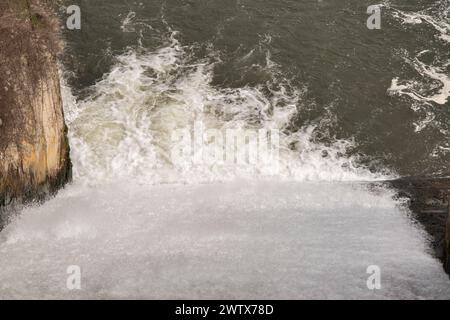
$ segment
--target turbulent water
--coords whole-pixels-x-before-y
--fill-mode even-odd
[[[389,1],[382,4],[382,30],[367,30],[365,1],[180,1],[110,1],[80,2],[83,15],[82,31],[65,31],[67,46],[62,68],[62,87],[74,169],[74,182],[45,204],[24,209],[0,234],[0,298],[368,298],[450,298],[450,283],[440,264],[431,254],[425,233],[411,219],[405,207],[392,190],[368,183],[405,175],[440,175],[448,173],[450,89],[449,70],[450,27],[447,1]],[[177,162],[170,156],[174,146],[173,133],[178,129],[192,129],[197,121],[221,132],[233,128],[280,130],[279,166],[275,172],[266,162],[249,165],[221,165],[214,163]],[[78,265],[82,271],[81,290],[70,291],[66,286],[67,266]],[[381,290],[368,290],[366,269],[373,264],[381,269]]]

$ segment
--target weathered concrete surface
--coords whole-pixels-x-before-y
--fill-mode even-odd
[[[387,182],[398,190],[400,197],[405,197],[409,199],[409,206],[415,218],[424,228],[430,236],[431,243],[435,256],[443,262],[446,272],[450,274],[450,208],[449,204],[450,194],[450,178],[440,178],[410,177]]]
[[[16,0],[12,1],[0,0],[0,166],[0,207],[4,207],[14,202],[19,203],[34,199],[40,199],[56,191],[71,179],[71,165],[62,105],[57,60],[60,47],[57,22],[45,7],[41,6],[39,0],[27,1]],[[5,209],[0,209],[0,221],[2,213]]]

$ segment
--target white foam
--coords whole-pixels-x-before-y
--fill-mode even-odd
[[[406,213],[400,210],[389,191],[382,189],[372,193],[362,185],[343,183],[304,183],[239,181],[221,184],[148,186],[126,181],[117,181],[101,187],[74,185],[41,207],[29,208],[0,234],[0,298],[50,298],[67,299],[95,298],[214,299],[297,299],[301,298],[356,299],[450,299],[450,282],[439,262],[430,256],[422,234],[411,223]],[[71,264],[81,267],[81,290],[69,291],[66,286],[67,269]],[[365,284],[369,276],[365,271],[372,264],[381,268],[381,290],[370,291]]]
[[[400,77],[396,77],[392,79],[391,85],[388,90],[388,94],[409,97],[412,101],[411,108],[420,115],[420,119],[414,122],[415,129],[416,133],[421,131],[429,126],[440,127],[440,124],[436,120],[435,113],[433,109],[433,105],[445,105],[449,103],[450,91],[450,77],[447,71],[450,60],[443,60],[437,56],[432,63],[426,64],[423,60],[425,55],[432,56],[437,52],[424,48],[411,59],[411,55],[404,50],[399,53],[403,58],[405,62],[415,70],[418,76],[414,79],[400,79]],[[450,39],[450,24],[447,17],[448,4],[438,2],[429,8],[416,12],[407,12],[394,8],[389,5],[386,6],[393,16],[404,24],[415,25],[420,25],[420,27],[430,26],[438,32],[439,39],[445,41],[444,46],[448,46]]]
[[[132,11],[130,11],[127,15],[122,21],[121,30],[124,32],[130,33],[131,32],[135,32],[134,24],[134,20],[136,17],[136,13]]]
[[[374,174],[358,165],[356,159],[344,156],[353,143],[339,139],[327,145],[314,142],[314,125],[307,126],[294,133],[284,131],[299,108],[302,91],[291,86],[287,80],[277,78],[274,71],[273,81],[265,87],[217,88],[211,85],[214,59],[193,60],[172,34],[170,41],[166,46],[152,52],[141,50],[132,50],[118,57],[117,62],[110,73],[94,86],[92,95],[76,104],[64,90],[72,150],[75,178],[93,181],[113,180],[119,177],[130,177],[153,184],[179,182],[188,183],[231,180],[237,178],[266,178],[267,172],[264,166],[198,166],[183,170],[173,164],[170,155],[173,144],[171,138],[174,130],[192,126],[197,121],[202,121],[206,127],[224,130],[228,128],[277,129],[282,130],[279,179],[344,181],[351,180],[374,180],[386,177],[380,174]],[[276,64],[267,56],[267,72],[276,69]],[[269,90],[270,96],[262,92]]]
[[[407,12],[394,8],[390,6],[386,6],[393,12],[394,17],[401,20],[403,24],[419,24],[426,23],[434,28],[439,34],[440,39],[446,42],[450,42],[450,24],[447,17],[447,13],[450,8],[448,4],[446,8],[438,9],[438,14],[435,12],[430,14],[428,11],[436,10],[434,7],[417,12]]]
[[[433,102],[442,105],[447,103],[450,96],[450,77],[445,70],[446,65],[442,68],[425,64],[417,58],[411,59],[405,57],[404,60],[416,70],[422,77],[434,80],[441,84],[437,93],[433,94],[428,94],[420,92],[424,85],[416,81],[406,80],[400,81],[398,77],[393,79],[390,87],[388,90],[389,94],[405,95],[419,102],[428,103]]]
[[[408,96],[416,101],[429,105],[431,102],[442,105],[447,103],[450,96],[450,78],[446,70],[449,60],[440,65],[427,65],[419,59],[423,54],[431,52],[427,49],[418,53],[415,58],[411,59],[404,53],[404,60],[410,65],[425,79],[431,79],[440,83],[441,85],[437,93],[431,94],[423,91],[423,84],[416,81],[408,80],[401,80],[397,77],[392,80],[391,86],[388,90],[388,93]],[[436,5],[418,12],[408,12],[386,5],[394,17],[398,19],[404,24],[410,24],[417,25],[425,23],[435,29],[438,33],[440,39],[449,42],[450,40],[450,24],[447,17],[447,13],[450,7],[447,3],[440,6]]]

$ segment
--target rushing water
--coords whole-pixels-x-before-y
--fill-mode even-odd
[[[0,298],[416,298],[450,298],[450,283],[439,262],[431,256],[425,233],[410,218],[401,201],[395,199],[393,191],[367,184],[396,176],[423,174],[438,175],[448,173],[450,89],[449,84],[449,46],[450,32],[447,1],[385,1],[382,7],[382,29],[375,31],[366,29],[368,1],[305,1],[277,0],[183,1],[179,0],[105,1],[79,1],[83,13],[82,31],[65,31],[67,45],[63,63],[63,92],[74,170],[74,182],[45,205],[28,207],[0,233]],[[279,170],[275,173],[261,163],[251,166],[174,163],[171,156],[173,131],[194,125],[197,120],[218,131],[231,128],[280,129]],[[82,291],[70,291],[66,288],[67,266],[78,265],[82,270]],[[382,289],[373,291],[366,288],[367,266],[380,266]]]

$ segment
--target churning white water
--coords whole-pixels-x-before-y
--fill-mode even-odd
[[[439,59],[434,59],[434,65],[425,63],[421,61],[422,57],[428,54],[435,54],[427,48],[423,48],[414,58],[409,57],[406,52],[401,52],[405,62],[409,65],[424,79],[428,79],[437,84],[432,86],[425,86],[422,81],[412,80],[401,80],[397,77],[392,80],[391,86],[388,90],[391,94],[395,94],[407,96],[428,106],[432,102],[440,105],[444,105],[449,101],[450,93],[450,78],[447,70],[450,63],[450,58],[440,62]],[[425,24],[434,29],[439,39],[446,44],[450,43],[450,21],[447,14],[450,8],[449,4],[443,2],[440,11],[434,8],[435,12],[429,12],[430,9],[426,9],[420,12],[407,12],[397,9],[388,7],[392,12],[393,16],[401,21],[405,25],[412,25],[412,26]]]
[[[172,35],[169,45],[154,52],[133,50],[120,56],[111,72],[92,88],[92,95],[77,103],[65,88],[65,106],[74,163],[75,181],[45,205],[28,207],[0,233],[0,298],[357,298],[450,298],[450,283],[439,262],[430,255],[424,233],[410,221],[406,210],[393,199],[393,192],[380,187],[370,188],[363,182],[384,178],[358,166],[355,159],[343,155],[352,142],[338,141],[325,145],[314,142],[314,127],[306,127],[291,135],[284,131],[295,112],[302,93],[290,87],[288,81],[278,79],[274,65],[268,56],[268,71],[273,72],[274,81],[265,88],[252,87],[220,89],[211,85],[213,61],[190,62],[185,50]],[[282,129],[279,174],[271,175],[262,167],[175,165],[170,156],[172,130],[190,125],[199,118],[207,125],[221,130],[234,127]],[[66,286],[67,268],[73,265],[81,267],[81,290],[70,291]],[[373,264],[381,269],[381,290],[369,290],[366,283],[369,276],[366,271]]]
[[[77,179],[92,181],[131,176],[147,183],[156,184],[173,182],[192,183],[233,180],[237,177],[247,178],[266,177],[271,173],[263,166],[220,166],[210,165],[198,166],[191,163],[173,163],[171,152],[174,144],[173,133],[178,129],[192,129],[195,123],[201,121],[205,127],[224,131],[228,129],[277,129],[281,131],[279,171],[277,177],[284,179],[307,180],[348,181],[371,180],[383,178],[382,174],[375,174],[359,167],[353,158],[344,157],[346,150],[353,144],[349,141],[339,140],[327,145],[312,142],[314,126],[308,126],[295,133],[285,133],[285,129],[296,112],[302,93],[277,74],[276,65],[267,57],[266,71],[272,75],[273,80],[264,87],[216,88],[211,85],[215,61],[220,58],[210,57],[202,61],[192,60],[187,48],[181,47],[173,32],[168,45],[154,52],[131,50],[117,58],[117,63],[111,72],[95,85],[93,95],[76,104],[68,91],[64,92],[67,98],[66,115],[70,129],[70,139],[73,146],[72,157],[76,163],[75,174]]]
[[[221,184],[144,186],[125,181],[99,187],[72,186],[44,206],[26,210],[21,217],[2,232],[0,280],[0,298],[286,298],[450,298],[450,283],[439,262],[429,255],[421,233],[414,227],[385,190],[373,193],[358,184],[340,183],[250,182],[239,181]],[[80,265],[82,274],[82,291],[69,291],[66,287],[66,268],[71,265]],[[366,287],[366,268],[375,264],[381,268],[381,290],[371,291]]]

